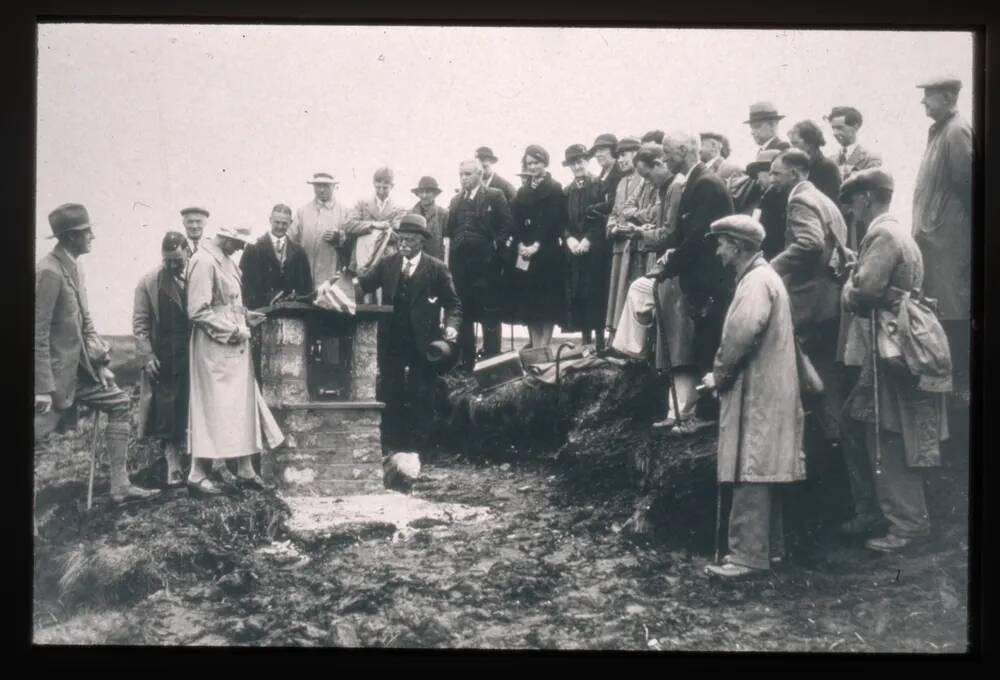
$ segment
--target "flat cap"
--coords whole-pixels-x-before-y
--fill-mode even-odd
[[[413,213],[409,213],[402,217],[397,231],[400,233],[414,233],[419,234],[429,239],[433,236],[427,227],[426,219],[421,215]]]
[[[759,248],[765,237],[765,231],[763,227],[758,221],[747,215],[735,214],[717,220],[710,225],[710,233],[706,234],[706,238],[724,235],[750,242]]]
[[[958,78],[951,75],[941,75],[924,81],[917,85],[918,88],[929,89],[937,89],[950,90],[957,93],[962,88],[962,81]]]
[[[894,182],[893,178],[890,174],[879,168],[869,168],[851,175],[842,185],[840,191],[840,197],[842,201],[847,199],[854,192],[876,189],[884,189],[890,191],[894,191]]]
[[[306,180],[306,183],[313,184],[339,184],[330,173],[322,172],[318,172],[313,174],[312,179]]]
[[[183,209],[179,212],[183,216],[190,214],[201,214],[206,217],[210,217],[209,211],[203,208],[195,206],[191,206]]]

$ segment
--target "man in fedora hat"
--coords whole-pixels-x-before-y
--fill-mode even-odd
[[[193,206],[182,209],[180,212],[184,229],[188,240],[190,249],[192,253],[197,251],[201,239],[203,235],[206,222],[209,217],[209,213],[206,209],[196,206]]]
[[[728,139],[720,133],[711,131],[700,132],[700,139],[701,143],[699,151],[700,160],[704,163],[707,169],[713,172],[725,181],[732,177],[743,173],[742,168],[727,159],[728,153]]]
[[[422,215],[408,214],[401,218],[397,234],[399,251],[380,259],[371,267],[359,272],[358,281],[365,294],[381,289],[383,302],[394,306],[391,317],[380,325],[379,345],[385,347],[380,368],[379,397],[386,405],[383,429],[388,443],[395,446],[420,445],[432,416],[432,389],[436,366],[427,357],[440,358],[440,346],[435,342],[444,338],[449,344],[457,341],[462,318],[462,307],[447,266],[440,260],[424,252],[424,244],[432,236]],[[444,312],[444,332],[440,321],[442,308]]]
[[[499,161],[490,147],[482,146],[475,151],[475,157],[481,164],[483,171],[482,179],[483,185],[487,188],[499,189],[503,194],[508,203],[513,200],[516,192],[514,187],[510,182],[496,174],[494,165]]]
[[[78,262],[80,256],[90,252],[94,235],[86,208],[82,204],[68,203],[59,206],[49,214],[50,227],[58,243],[52,251],[39,261],[36,271],[34,348],[35,436],[41,440],[70,415],[72,406],[81,404],[109,414],[106,436],[109,458],[111,500],[116,503],[150,497],[158,492],[133,485],[129,480],[127,462],[129,432],[129,395],[115,385],[113,372],[108,368],[110,347],[98,334],[90,316],[83,271]]]
[[[500,353],[501,274],[503,258],[512,229],[511,211],[504,194],[498,189],[482,186],[482,167],[478,161],[469,159],[459,165],[461,192],[453,197],[449,206],[446,236],[449,240],[449,268],[454,278],[455,287],[462,301],[462,324],[459,332],[460,366],[469,374],[474,370],[476,359],[476,345],[475,322],[482,324],[484,354],[489,357]]]
[[[765,234],[763,227],[747,215],[733,215],[713,222],[705,239],[715,238],[719,260],[736,276],[737,285],[723,324],[722,339],[711,371],[704,376],[703,384],[717,391],[721,403],[717,472],[718,482],[734,484],[728,534],[729,553],[721,565],[709,565],[705,570],[712,576],[734,578],[768,570],[772,562],[784,558],[782,502],[778,493],[782,484],[803,480],[807,474],[802,449],[803,410],[800,397],[793,326],[787,291],[780,278],[759,251]]]
[[[436,205],[436,198],[441,192],[436,179],[429,176],[420,177],[417,188],[412,189],[412,193],[418,196],[419,200],[411,210],[412,213],[419,214],[425,218],[428,230],[432,234],[425,245],[424,252],[442,261],[447,261],[443,239],[448,219],[448,210]]]
[[[281,444],[284,438],[261,394],[254,376],[250,347],[250,326],[255,326],[264,320],[263,314],[247,310],[243,303],[241,271],[231,256],[253,241],[248,228],[223,227],[191,258],[187,271],[187,311],[191,326],[190,359],[189,444],[192,461],[187,483],[192,494],[217,495],[223,492],[210,477],[209,462],[215,462],[217,475],[222,481],[259,488],[268,486],[253,469],[252,456],[262,452],[262,438],[273,448]],[[237,459],[237,470],[235,476],[223,465],[227,459]]]
[[[757,152],[773,149],[783,151],[790,148],[790,143],[778,137],[778,128],[779,122],[784,116],[779,114],[774,104],[767,101],[761,101],[751,105],[748,119],[744,123],[750,125],[751,135],[759,147]]]
[[[345,266],[350,253],[347,249],[345,226],[348,218],[347,211],[333,196],[334,188],[338,183],[330,173],[318,172],[305,182],[313,186],[315,199],[298,209],[288,231],[288,238],[300,245],[306,253],[313,282],[318,282],[328,279]]]
[[[167,487],[179,487],[184,483],[180,455],[186,450],[189,383],[188,355],[190,334],[190,325],[186,310],[186,284],[184,276],[191,253],[185,236],[177,232],[167,232],[161,244],[162,263],[144,276],[136,287],[133,308],[133,334],[136,339],[137,353],[143,366],[140,382],[140,402],[137,437],[152,437],[162,442],[167,466]]]
[[[924,288],[927,296],[938,300],[938,314],[949,340],[955,371],[955,386],[963,416],[958,422],[961,430],[967,421],[969,388],[971,290],[972,194],[974,133],[970,125],[957,110],[957,98],[963,83],[954,76],[940,76],[923,81],[918,87],[924,90],[922,101],[926,115],[933,120],[917,177],[913,200],[913,235],[922,252],[925,269]]]

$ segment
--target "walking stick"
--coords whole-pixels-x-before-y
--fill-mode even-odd
[[[721,538],[720,540],[721,528],[721,483],[718,479],[718,474],[717,477],[716,487],[717,493],[716,514],[715,535],[715,548],[714,559],[716,566],[721,564],[720,550]]]
[[[879,395],[878,359],[877,336],[877,318],[875,308],[871,313],[871,334],[872,356],[875,429],[875,475],[881,475],[881,463],[880,426]]]
[[[100,419],[101,411],[95,411],[93,422],[92,445],[91,449],[86,507],[88,511],[92,508],[93,490],[98,443]]]

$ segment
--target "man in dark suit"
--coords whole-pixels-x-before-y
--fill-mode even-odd
[[[489,188],[499,189],[503,194],[508,203],[512,201],[515,195],[516,191],[515,187],[507,180],[495,173],[494,165],[499,161],[490,147],[482,146],[475,151],[475,156],[480,163],[483,171],[482,180],[484,187]]]
[[[503,258],[512,227],[512,219],[508,202],[500,190],[486,187],[482,183],[482,167],[478,161],[468,160],[460,163],[459,176],[462,189],[452,200],[449,207],[446,234],[449,239],[449,265],[458,294],[462,301],[463,319],[459,334],[460,361],[462,369],[469,373],[474,370],[476,358],[476,340],[474,324],[478,320],[483,326],[484,356],[492,356],[500,352],[501,270]]]
[[[768,150],[776,150],[783,151],[790,148],[790,143],[778,137],[778,128],[779,122],[784,116],[778,114],[776,107],[772,102],[763,101],[751,104],[749,119],[743,122],[749,125],[753,139],[759,146],[757,153]]]
[[[254,309],[268,305],[277,294],[307,294],[313,292],[313,281],[306,253],[300,245],[290,240],[287,235],[292,219],[291,207],[279,203],[273,208],[270,220],[271,228],[269,233],[261,237],[254,243],[247,246],[240,262],[244,301],[247,308]]]
[[[380,327],[380,344],[386,347],[380,372],[380,399],[386,403],[384,426],[387,441],[395,445],[419,445],[432,416],[432,389],[436,366],[428,359],[428,354],[441,347],[441,309],[445,311],[443,339],[450,344],[456,341],[462,320],[462,305],[454,286],[451,275],[443,262],[423,252],[425,240],[433,237],[422,215],[408,214],[403,217],[398,228],[399,252],[379,259],[375,266],[360,273],[358,280],[362,290],[369,293],[381,288],[383,302],[393,305],[392,317]],[[408,395],[410,408],[405,410]]]
[[[56,247],[38,263],[36,272],[34,346],[35,438],[41,440],[72,413],[71,406],[83,404],[94,410],[109,413],[106,437],[110,470],[110,493],[114,503],[147,498],[156,495],[156,491],[132,485],[128,476],[127,458],[129,434],[129,395],[115,385],[113,372],[108,368],[110,347],[97,333],[90,315],[83,272],[78,263],[79,256],[89,252],[94,237],[88,214],[83,205],[70,203],[58,207],[48,215],[53,237],[59,239]]]
[[[656,278],[663,279],[677,276],[687,302],[688,312],[694,320],[694,364],[704,372],[710,371],[721,339],[721,330],[732,291],[732,276],[728,275],[715,253],[715,244],[706,238],[714,221],[734,213],[733,202],[724,182],[700,161],[698,137],[690,133],[675,132],[665,136],[663,141],[664,161],[672,173],[686,173],[687,177],[678,208],[678,219],[675,236],[676,247],[668,250],[657,262]],[[695,431],[706,424],[693,415],[685,421],[677,424],[674,430],[683,433]]]

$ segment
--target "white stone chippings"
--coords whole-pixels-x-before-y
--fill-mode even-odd
[[[387,523],[392,524],[402,536],[413,531],[408,525],[419,519],[432,519],[454,524],[478,523],[490,519],[492,511],[488,508],[452,503],[439,503],[395,492],[338,497],[318,496],[288,496],[283,498],[292,511],[286,527],[293,533],[322,531],[342,524]]]
[[[288,467],[284,469],[283,474],[284,480],[291,484],[303,484],[313,482],[316,478],[316,471],[310,468],[302,469],[297,469]]]

